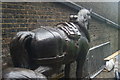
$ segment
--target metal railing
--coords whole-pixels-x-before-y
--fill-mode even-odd
[[[84,70],[83,71],[85,72],[83,72],[85,76],[92,78],[93,78],[100,73],[103,69],[105,65],[105,63],[104,58],[112,54],[110,50],[110,42],[107,42],[93,47],[92,48],[91,47],[87,56],[87,58],[84,66]],[[87,68],[87,72],[86,70]]]

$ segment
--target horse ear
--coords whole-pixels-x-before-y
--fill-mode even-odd
[[[92,8],[88,11],[92,12]]]

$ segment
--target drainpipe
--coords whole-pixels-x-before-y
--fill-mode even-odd
[[[116,23],[98,14],[94,12],[91,13],[92,18],[96,19],[111,26],[115,28],[120,29],[120,25],[119,25]],[[79,10],[85,8],[81,6],[76,4],[73,2],[59,2],[67,6],[69,6],[69,7],[79,11]]]

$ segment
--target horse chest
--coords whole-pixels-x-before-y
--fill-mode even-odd
[[[79,50],[78,41],[70,40],[72,41],[66,41],[66,49],[65,62],[67,58],[67,61],[74,61],[76,58],[79,52]]]

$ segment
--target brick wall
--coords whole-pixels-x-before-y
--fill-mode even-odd
[[[94,19],[92,19],[90,23],[90,27],[89,31],[91,39],[90,47],[91,45],[91,47],[104,43],[109,41],[111,46],[111,51],[110,52],[112,53],[118,50],[118,29],[110,26],[106,24],[101,22]]]
[[[69,15],[71,14],[75,14],[78,12],[66,6],[59,3],[52,3],[47,2],[43,3],[44,2],[24,3],[13,2],[11,3],[2,3],[2,42],[2,50],[3,64],[3,68],[5,68],[9,66],[12,66],[9,50],[9,44],[11,40],[16,33],[20,31],[32,30],[41,26],[52,26],[60,22],[64,22],[69,20]],[[118,42],[117,29],[111,27],[94,19],[92,19],[90,23],[90,27],[89,31],[91,39],[91,41],[90,46],[92,47],[96,45],[102,44],[104,42],[110,41],[111,43],[112,52],[116,51],[118,46]],[[41,24],[40,25],[40,26],[35,27],[34,25],[37,23]]]

